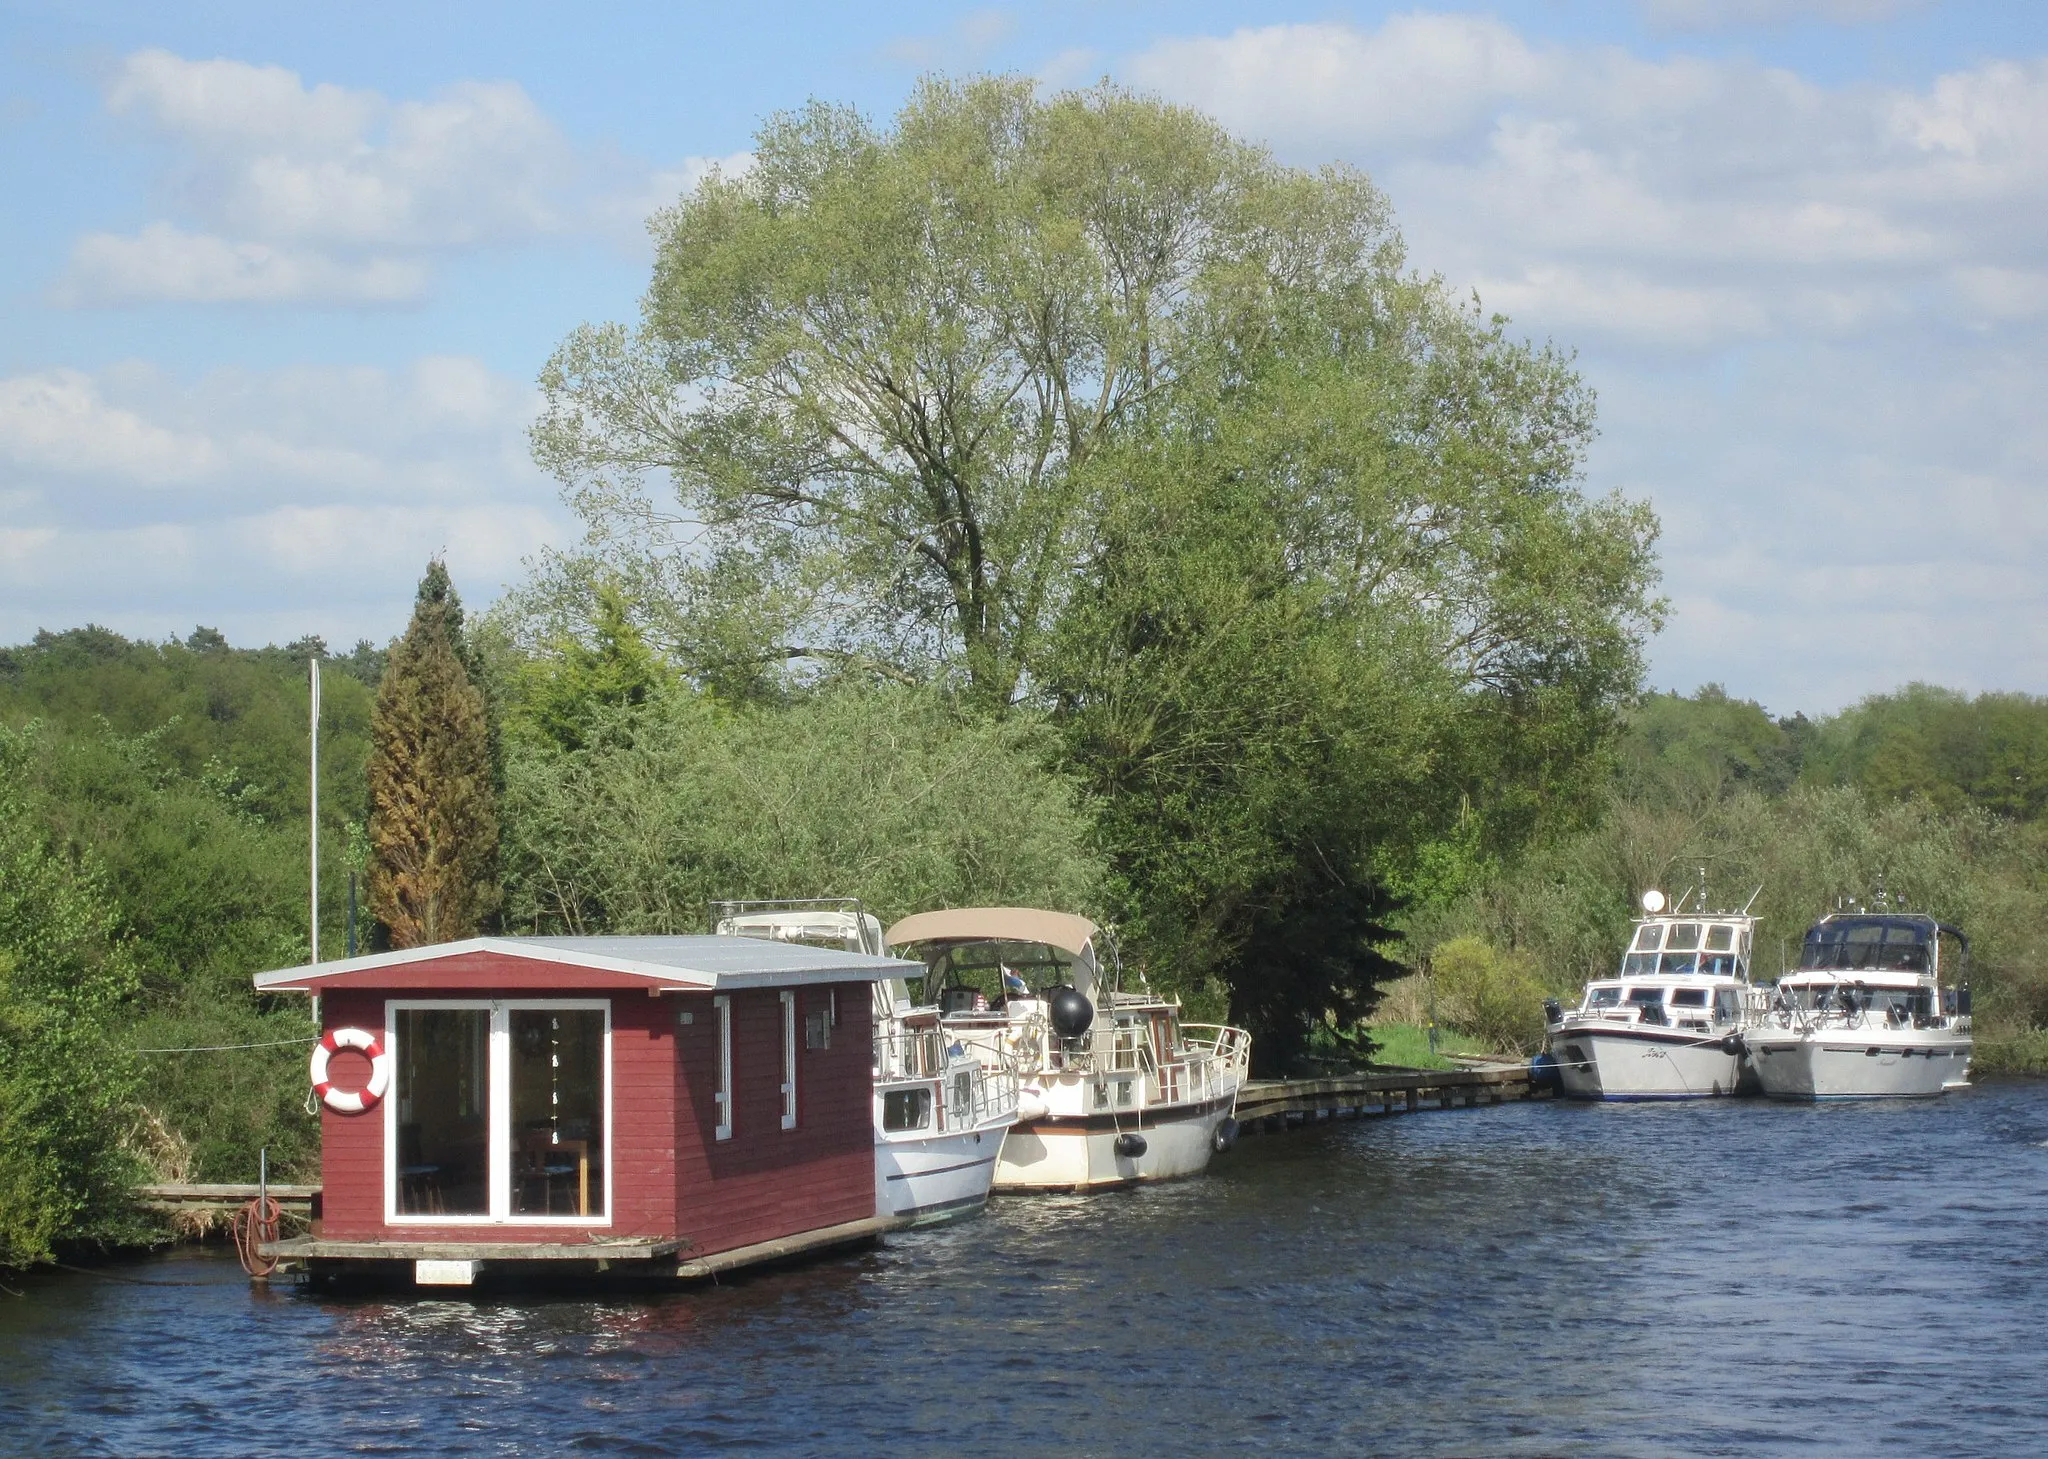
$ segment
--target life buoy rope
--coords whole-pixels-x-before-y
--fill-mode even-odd
[[[345,1027],[328,1031],[316,1046],[311,1057],[309,1072],[314,1092],[329,1108],[343,1114],[357,1114],[374,1107],[388,1090],[391,1078],[391,1059],[376,1036],[359,1028]],[[372,1065],[371,1076],[366,1086],[359,1090],[345,1090],[336,1087],[327,1077],[330,1057],[341,1049],[353,1049],[368,1055]]]

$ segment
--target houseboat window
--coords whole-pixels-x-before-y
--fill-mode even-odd
[[[1672,991],[1670,1002],[1674,1007],[1706,1007],[1708,989],[1702,988],[1680,988]]]
[[[1619,1005],[1622,991],[1617,985],[1591,988],[1587,998],[1587,1007],[1592,1008],[1612,1007]]]
[[[1667,947],[1674,950],[1695,950],[1700,946],[1701,928],[1698,923],[1682,923],[1671,926]]]
[[[714,1096],[716,1115],[714,1134],[716,1140],[729,1140],[733,1132],[733,1071],[730,997],[719,994],[713,999],[717,1025],[718,1049],[718,1081]]]
[[[821,1051],[830,1049],[830,1034],[833,1023],[830,1007],[811,1009],[806,1013],[806,1048],[810,1051]]]
[[[797,1055],[796,1032],[796,994],[792,991],[783,991],[780,996],[782,1047],[781,1128],[787,1130],[795,1128],[797,1123]]]
[[[1665,989],[1652,987],[1629,989],[1625,1002],[1632,1006],[1653,1005],[1662,1005]]]
[[[1707,931],[1706,948],[1710,951],[1731,951],[1734,946],[1734,927],[1725,924],[1711,927]]]
[[[484,1216],[489,1215],[489,1009],[402,1009],[397,1011],[397,1210],[402,1214]]]
[[[1637,951],[1654,951],[1659,947],[1662,929],[1659,924],[1648,924],[1639,928],[1634,945]]]
[[[604,1216],[604,1011],[600,1009],[514,1008],[509,1010],[512,1144],[511,1210],[517,1215]]]
[[[897,1132],[923,1129],[928,1127],[931,1121],[932,1095],[928,1088],[888,1090],[884,1094],[883,1126],[885,1131]]]

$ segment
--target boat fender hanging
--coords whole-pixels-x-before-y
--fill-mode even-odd
[[[1723,1052],[1729,1055],[1741,1055],[1744,1051],[1744,1045],[1741,1035],[1737,1033],[1729,1033],[1720,1042],[1720,1046]]]
[[[1238,1122],[1232,1117],[1227,1117],[1217,1125],[1212,1138],[1213,1149],[1218,1153],[1226,1152],[1235,1145],[1239,1132]]]
[[[1114,1144],[1115,1154],[1120,1157],[1134,1159],[1143,1156],[1148,1148],[1146,1140],[1142,1135],[1131,1132],[1119,1134]]]
[[[315,1047],[311,1059],[309,1071],[314,1093],[331,1109],[344,1114],[361,1113],[375,1107],[389,1087],[391,1076],[391,1060],[376,1036],[359,1028],[345,1027],[328,1031]],[[359,1090],[345,1090],[335,1087],[328,1077],[329,1059],[341,1049],[353,1049],[364,1053],[371,1061],[371,1074],[367,1085]]]
[[[1094,1007],[1087,997],[1071,986],[1063,986],[1052,991],[1049,1002],[1050,1021],[1055,1032],[1064,1039],[1078,1038],[1089,1030],[1094,1016]]]

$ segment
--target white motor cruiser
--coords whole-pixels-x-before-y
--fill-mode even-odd
[[[1006,1137],[1018,1114],[1020,1081],[1014,1072],[985,1064],[934,1007],[913,1007],[905,978],[877,980],[873,997],[874,1083],[877,1213],[910,1224],[926,1224],[980,1211],[986,1204]],[[883,954],[882,926],[853,899],[715,903],[716,932]]]
[[[1653,889],[1643,896],[1645,916],[1636,922],[1618,976],[1587,983],[1579,1007],[1567,1011],[1554,1001],[1545,1004],[1549,1044],[1565,1094],[1582,1098],[1616,1100],[1667,1100],[1735,1095],[1743,1076],[1742,1032],[1762,1005],[1749,979],[1755,919],[1746,911],[1682,913],[1685,898],[1668,913],[1662,893]]]
[[[936,911],[906,918],[889,929],[886,943],[895,952],[913,948],[927,964],[926,997],[936,1001],[948,1031],[963,1039],[989,1069],[1014,1072],[1022,1081],[1022,1110],[1001,1151],[995,1182],[998,1190],[1083,1190],[1196,1174],[1235,1136],[1234,1103],[1248,1069],[1249,1036],[1237,1027],[1181,1024],[1179,1003],[1144,992],[1122,992],[1114,965],[1106,977],[1097,959],[1098,927],[1078,916],[1018,907]]]
[[[1957,977],[1967,970],[1968,942],[1961,930],[1923,914],[1881,908],[1840,912],[1823,917],[1807,933],[1798,970],[1781,976],[1766,1019],[1744,1034],[1750,1059],[1765,1094],[1778,1099],[1929,1097],[1966,1084],[1973,1044],[1968,983],[1944,989],[1941,981],[1942,941],[1950,940]]]

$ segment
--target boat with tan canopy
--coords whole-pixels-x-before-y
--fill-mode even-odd
[[[1235,1133],[1232,1110],[1248,1069],[1249,1036],[1235,1027],[1181,1023],[1179,1003],[1145,991],[1124,991],[1112,941],[1087,917],[1032,908],[962,908],[916,914],[899,921],[885,935],[895,955],[918,957],[927,968],[922,1001],[936,1005],[949,1028],[990,1068],[1014,1072],[1022,1082],[1019,1119],[1004,1143],[995,1176],[996,1189],[1087,1189],[1196,1174]],[[1110,951],[1106,970],[1097,949]]]

